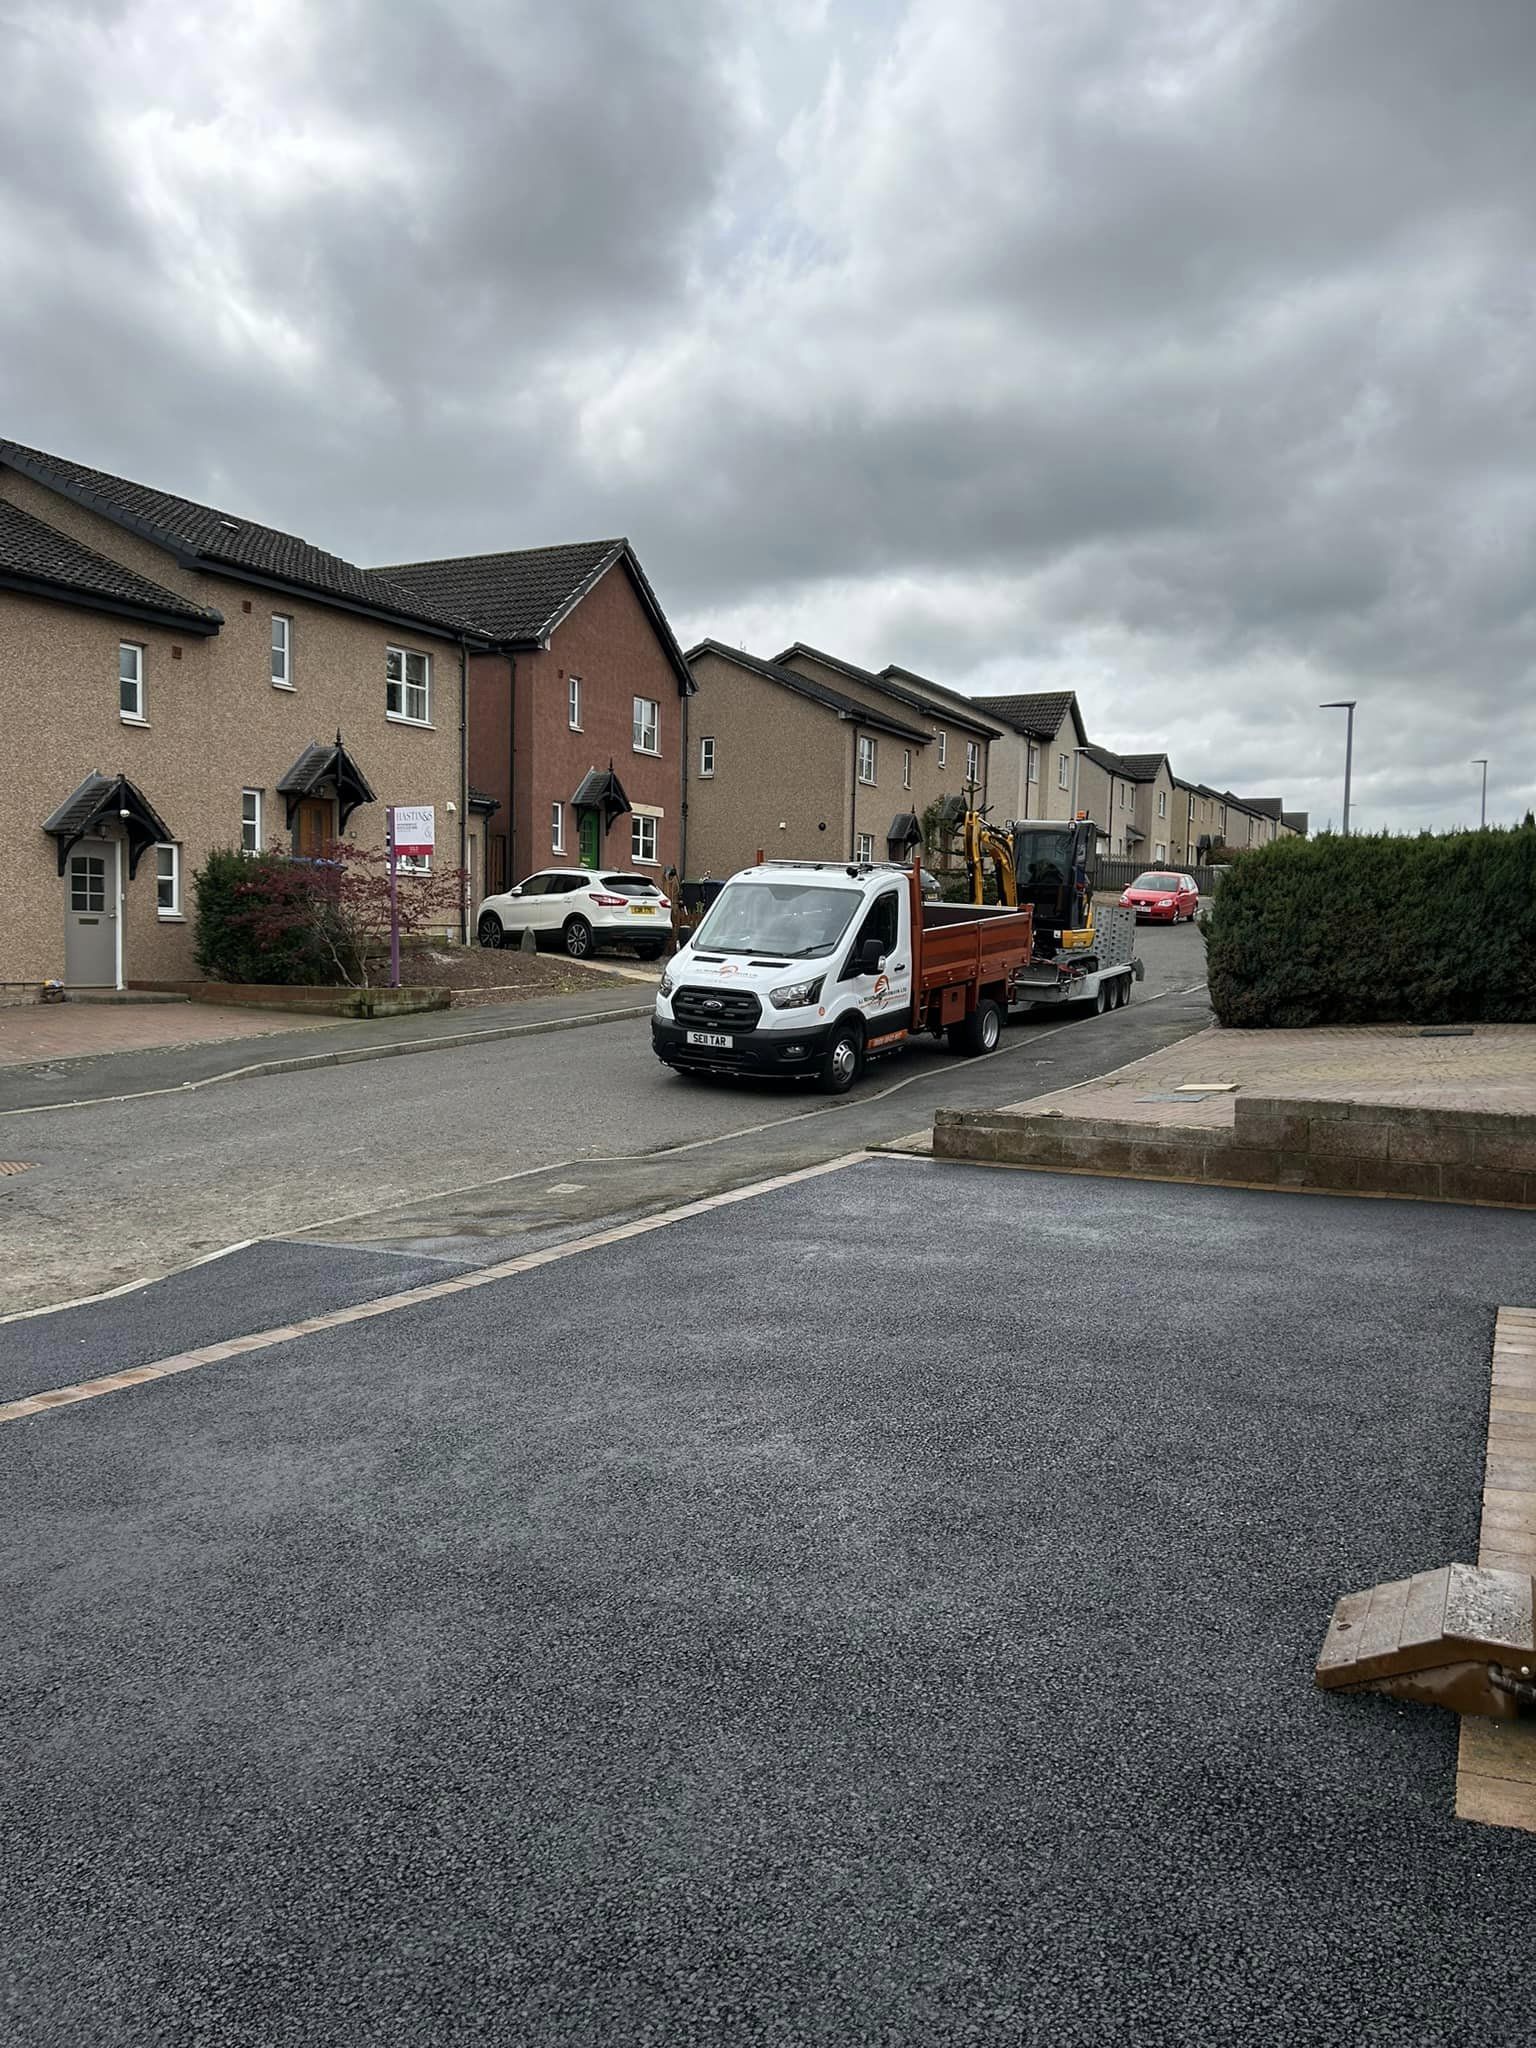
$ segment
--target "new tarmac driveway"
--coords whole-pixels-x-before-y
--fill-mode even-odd
[[[1536,1841],[1452,1820],[1454,1723],[1425,1709],[1314,1693],[1309,1670],[1336,1592],[1474,1552],[1493,1309],[1534,1295],[1536,1222],[1524,1214],[1016,1174],[876,1158],[509,1279],[0,1428],[4,1521],[5,2039],[19,2048],[438,2043],[1513,2043],[1528,2038]]]

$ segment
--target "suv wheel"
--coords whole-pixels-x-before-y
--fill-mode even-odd
[[[593,934],[591,925],[584,917],[573,915],[566,922],[563,928],[563,942],[567,955],[576,959],[587,959],[593,950]]]
[[[487,912],[481,916],[478,925],[478,942],[482,948],[499,949],[504,945],[505,930],[498,916],[493,912]]]

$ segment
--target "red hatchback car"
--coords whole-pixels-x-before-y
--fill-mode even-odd
[[[1148,871],[1140,876],[1122,892],[1121,906],[1134,908],[1137,920],[1163,921],[1175,924],[1184,919],[1194,919],[1199,907],[1199,895],[1196,883],[1190,875],[1167,871]]]

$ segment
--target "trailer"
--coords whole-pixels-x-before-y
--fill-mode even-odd
[[[1091,1009],[1100,1014],[1129,1002],[1134,983],[1144,978],[1145,968],[1136,953],[1135,911],[1116,905],[1094,909],[1089,944],[1083,947],[1058,946],[1051,956],[1034,958],[1015,982],[1015,1006],[1035,1005]]]

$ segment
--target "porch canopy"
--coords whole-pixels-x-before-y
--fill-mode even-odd
[[[572,799],[573,809],[595,809],[603,812],[605,832],[610,829],[618,818],[631,813],[632,807],[610,762],[608,771],[590,770],[583,779]]]
[[[286,822],[291,830],[301,800],[322,793],[327,783],[334,786],[338,807],[338,829],[344,833],[350,815],[361,805],[376,801],[375,794],[358,765],[344,747],[339,729],[334,744],[310,743],[277,783],[277,791],[286,798]]]
[[[910,860],[912,851],[921,844],[922,835],[920,822],[916,814],[909,811],[894,815],[888,828],[887,839],[888,856],[893,860],[904,862]]]
[[[64,875],[70,852],[80,840],[108,826],[120,826],[128,847],[128,873],[133,877],[143,851],[152,844],[172,842],[173,834],[138,788],[125,776],[109,778],[93,771],[45,822],[42,829],[57,839],[58,874]]]

